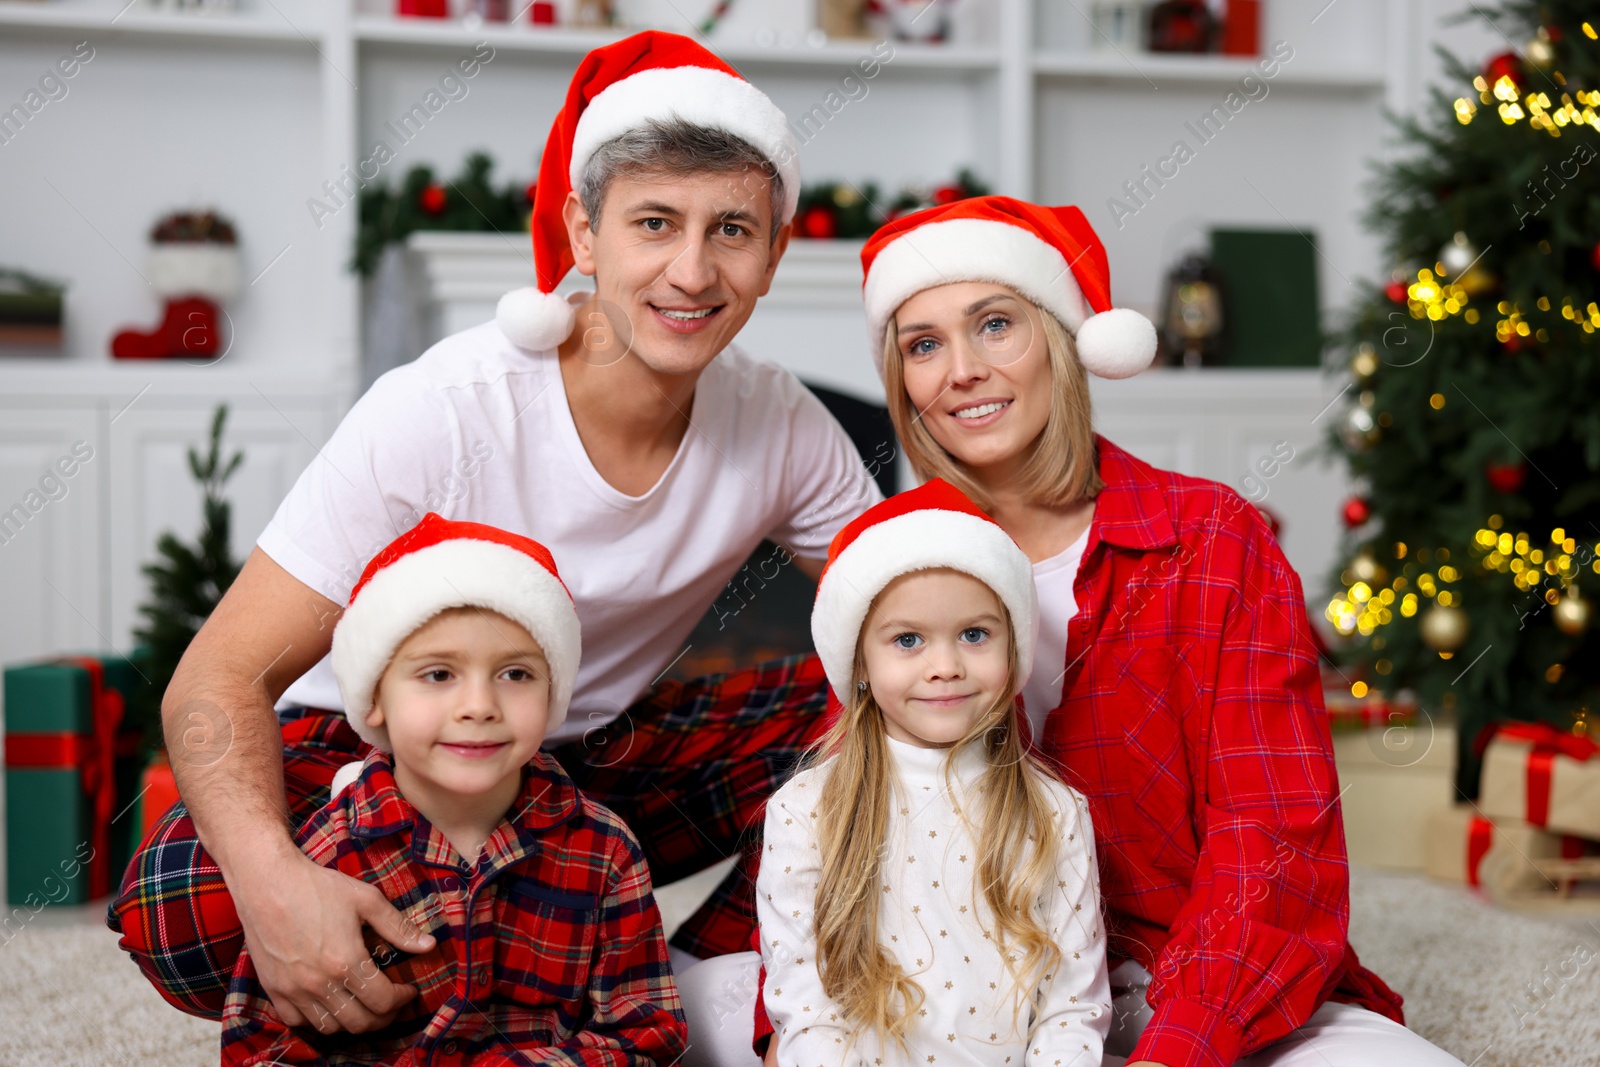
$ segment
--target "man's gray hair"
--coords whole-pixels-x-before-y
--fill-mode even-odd
[[[766,155],[742,138],[722,130],[706,127],[678,118],[652,119],[600,145],[587,161],[576,190],[593,227],[599,223],[604,198],[613,180],[620,176],[656,175],[675,176],[711,173],[729,173],[731,182],[748,192],[753,186],[748,179],[761,174],[768,180],[771,221],[770,241],[776,241],[786,191],[782,176]]]

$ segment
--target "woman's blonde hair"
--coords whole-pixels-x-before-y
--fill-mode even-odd
[[[1097,471],[1091,404],[1086,372],[1078,356],[1072,336],[1051,311],[1034,304],[1042,322],[1051,374],[1052,398],[1048,420],[1020,471],[1021,489],[1030,503],[1059,506],[1093,498],[1104,485]],[[962,491],[985,511],[993,509],[993,499],[968,473],[966,467],[933,438],[906,392],[903,363],[897,340],[897,319],[891,316],[884,340],[884,375],[888,407],[892,422],[912,467],[922,479],[942,478]]]
[[[842,1007],[853,1038],[869,1031],[904,1050],[908,1025],[926,996],[878,940],[878,917],[894,779],[883,712],[870,693],[854,683],[866,676],[860,641],[847,707],[813,750],[811,760],[832,759],[817,809],[821,873],[815,899],[817,966],[826,994]],[[960,801],[955,808],[970,831],[978,853],[972,915],[980,916],[977,899],[980,892],[996,927],[990,932],[1012,979],[1013,1026],[1022,1018],[1023,1006],[1033,1009],[1040,982],[1060,964],[1060,951],[1036,911],[1053,884],[1059,848],[1043,770],[1025,748],[1018,729],[1013,695],[1020,684],[1017,650],[1008,615],[1009,665],[1005,692],[949,751],[952,755],[971,743],[983,744],[988,766],[977,785],[983,790],[978,825],[972,826]],[[954,787],[949,759],[945,763],[947,785]],[[952,798],[979,795],[974,791],[954,792]]]

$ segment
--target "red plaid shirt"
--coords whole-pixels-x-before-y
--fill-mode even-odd
[[[1078,611],[1070,623],[1062,703],[1046,720],[1041,746],[1064,780],[1088,797],[1095,830],[1112,965],[1130,957],[1153,973],[1147,997],[1154,1013],[1129,1061],[1149,1060],[1173,1067],[1225,1067],[1296,1029],[1326,1000],[1354,1003],[1403,1023],[1400,997],[1360,964],[1348,943],[1348,872],[1331,739],[1300,582],[1256,508],[1224,485],[1151,467],[1103,438],[1096,438],[1102,489],[1073,589]],[[757,1001],[757,1041],[772,1029]]]
[[[309,818],[297,838],[309,858],[377,886],[403,914],[437,939],[433,950],[403,959],[382,947],[375,955],[386,976],[417,984],[418,994],[389,1027],[372,1034],[327,1036],[284,1025],[260,986],[247,950],[239,956],[224,1009],[221,1063],[225,1065],[336,1064],[465,1067],[536,1065],[567,1067],[665,1067],[685,1048],[686,1028],[644,857],[631,833],[613,813],[581,795],[555,759],[541,752],[525,769],[523,790],[508,817],[495,827],[476,866],[469,862],[397,791],[389,755],[377,751],[368,756],[357,781]]]

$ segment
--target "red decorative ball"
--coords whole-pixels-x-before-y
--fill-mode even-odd
[[[1519,461],[1512,463],[1491,463],[1485,466],[1485,477],[1492,489],[1500,493],[1511,494],[1520,490],[1526,479],[1527,470],[1524,462]]]
[[[1600,243],[1597,243],[1594,247],[1591,254],[1591,260],[1594,267],[1597,271],[1600,271]]]
[[[534,203],[536,194],[537,181],[530,181],[525,190],[525,199],[530,205]]]
[[[1365,498],[1357,496],[1349,499],[1345,504],[1342,512],[1343,520],[1347,527],[1354,529],[1365,524],[1371,518],[1371,507]]]
[[[801,215],[800,230],[803,236],[815,239],[833,239],[837,234],[837,216],[834,210],[827,206],[818,204],[806,209]]]
[[[1385,288],[1385,296],[1396,304],[1404,304],[1408,302],[1409,287],[1405,282],[1395,281],[1388,284]]]
[[[1524,86],[1526,76],[1522,57],[1514,52],[1506,52],[1491,58],[1483,70],[1483,75],[1492,92],[1494,86],[1502,76],[1510,77],[1519,90]]]
[[[1510,333],[1502,343],[1504,348],[1509,352],[1518,352],[1522,346],[1521,338],[1515,333]]]
[[[425,213],[436,216],[440,215],[445,211],[447,204],[447,193],[443,186],[436,184],[430,184],[421,191],[419,198],[420,207]]]
[[[952,185],[947,185],[935,189],[932,195],[933,204],[941,206],[951,204],[964,198],[964,191],[960,186]]]

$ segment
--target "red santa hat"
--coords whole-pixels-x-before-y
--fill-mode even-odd
[[[550,130],[537,181],[531,218],[537,285],[507,293],[498,304],[496,320],[507,337],[523,348],[542,350],[556,347],[572,333],[573,305],[553,292],[574,263],[562,210],[569,193],[580,183],[587,162],[601,145],[654,119],[676,119],[733,134],[762,152],[785,184],[780,222],[788,222],[795,214],[800,188],[797,144],[783,112],[769,98],[707,49],[685,36],[647,30],[588,53],[573,76],[565,104]]]
[[[376,555],[363,571],[332,637],[332,666],[350,724],[364,740],[383,751],[391,751],[386,729],[370,727],[365,721],[379,680],[402,642],[436,615],[450,608],[474,606],[494,611],[518,623],[539,643],[550,669],[547,733],[564,722],[580,659],[580,627],[574,603],[547,548],[532,539],[483,524],[447,520],[432,512]]]
[[[1008,611],[1019,664],[1018,685],[1030,675],[1038,625],[1037,596],[1031,562],[1012,538],[961,491],[939,478],[876,504],[840,530],[830,544],[828,560],[820,578],[812,618],[813,640],[832,689],[846,701],[853,681],[859,635],[874,600],[895,578],[920,570],[947,568],[970,575],[994,591]]]
[[[1043,207],[1001,196],[984,196],[929,208],[893,221],[876,232],[861,251],[870,350],[881,377],[887,323],[905,301],[922,290],[951,282],[980,281],[1006,285],[1055,315],[1074,338],[1079,358],[1089,372],[1105,378],[1127,378],[1148,367],[1156,351],[1156,333],[1151,321],[1135,311],[1111,307],[1108,259],[1099,239],[1078,207]]]

